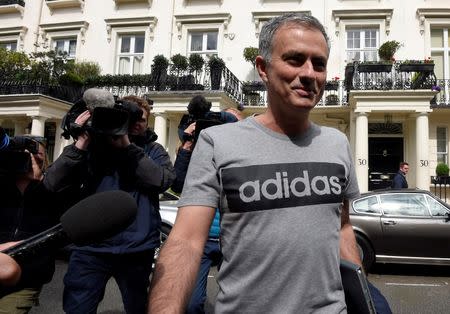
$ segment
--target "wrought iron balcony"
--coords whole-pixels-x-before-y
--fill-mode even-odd
[[[15,4],[19,5],[23,7],[25,6],[25,1],[23,0],[0,0],[0,6],[12,5],[16,5]]]

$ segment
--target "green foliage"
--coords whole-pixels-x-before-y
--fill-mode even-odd
[[[165,57],[162,55],[156,55],[153,59],[153,63],[151,67],[153,73],[153,71],[155,71],[159,72],[162,71],[167,70],[169,65],[169,60]]]
[[[189,56],[189,70],[192,71],[198,71],[202,70],[205,61],[201,55],[199,54],[194,53]]]
[[[0,48],[0,77],[4,80],[22,80],[26,79],[28,72],[30,68],[31,62],[27,55],[22,52],[10,51],[4,48]]]
[[[439,163],[436,167],[436,175],[439,176],[448,176],[449,174],[449,166],[447,164],[443,163]]]
[[[35,52],[30,54],[31,64],[31,70],[29,74],[29,79],[43,83],[48,84],[56,84],[58,81],[60,76],[66,73],[71,66],[71,65],[67,60],[67,53],[63,53],[50,50],[51,51],[39,52]]]
[[[256,58],[259,54],[259,49],[255,47],[245,47],[243,53],[244,59],[248,62],[249,62],[255,67],[256,62],[255,60]]]
[[[380,46],[378,50],[378,54],[380,58],[381,59],[385,61],[393,61],[393,59],[394,55],[402,45],[400,42],[393,40],[392,41],[388,41],[384,43]]]
[[[78,75],[81,79],[86,80],[87,78],[99,76],[101,72],[101,68],[97,62],[86,61],[82,61],[80,62],[69,62],[67,71],[74,74]]]
[[[211,69],[221,69],[226,66],[224,60],[219,57],[215,55],[213,55],[208,61],[208,65],[210,68]]]
[[[170,59],[173,65],[173,70],[179,71],[183,71],[187,70],[188,66],[188,61],[187,57],[180,54],[175,54]]]

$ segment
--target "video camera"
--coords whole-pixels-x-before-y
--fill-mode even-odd
[[[9,137],[6,133],[4,129],[0,127],[0,174],[15,174],[28,173],[31,169],[31,162],[30,153],[35,154],[39,152],[39,142],[27,136],[23,136]]]
[[[196,143],[201,130],[212,126],[230,122],[236,122],[237,118],[233,115],[227,112],[214,112],[210,111],[212,104],[208,101],[201,95],[197,95],[192,98],[188,106],[188,114],[183,115],[181,119],[179,124],[178,129],[179,136],[182,141],[192,140]],[[195,131],[193,136],[183,132],[187,127],[194,122],[196,123]]]
[[[142,116],[143,112],[141,108],[134,102],[125,100],[118,100],[111,106],[95,106],[91,112],[91,118],[87,121],[85,125],[81,126],[75,123],[76,118],[83,112],[89,108],[84,100],[78,100],[72,107],[63,119],[61,126],[63,130],[62,136],[66,139],[69,139],[71,135],[75,140],[81,134],[86,131],[95,136],[115,136],[128,134],[129,125],[136,123]]]

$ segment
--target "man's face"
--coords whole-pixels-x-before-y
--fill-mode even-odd
[[[407,174],[409,170],[409,165],[403,165],[400,169],[403,173]]]
[[[322,96],[327,74],[326,69],[328,58],[328,49],[326,41],[324,37],[320,31],[293,24],[289,24],[283,26],[277,30],[273,37],[272,50],[272,57],[270,63],[266,63],[261,59],[259,60],[262,65],[260,69],[260,73],[267,86],[269,98],[269,103],[272,109],[287,112],[310,110],[319,102]]]
[[[129,127],[129,134],[132,135],[143,135],[147,128],[148,117],[148,113],[144,110],[142,110],[143,112],[141,119],[140,119],[135,123]]]

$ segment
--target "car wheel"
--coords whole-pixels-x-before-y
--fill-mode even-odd
[[[154,261],[152,265],[152,269],[156,268],[155,267],[156,261],[159,255],[160,250],[163,244],[169,235],[171,230],[171,227],[167,225],[162,225],[160,229],[160,245],[159,247],[155,249],[154,257]]]
[[[375,254],[373,249],[371,245],[367,239],[361,235],[360,234],[356,234],[356,239],[361,258],[363,265],[364,268],[366,272],[370,269],[375,261]]]

